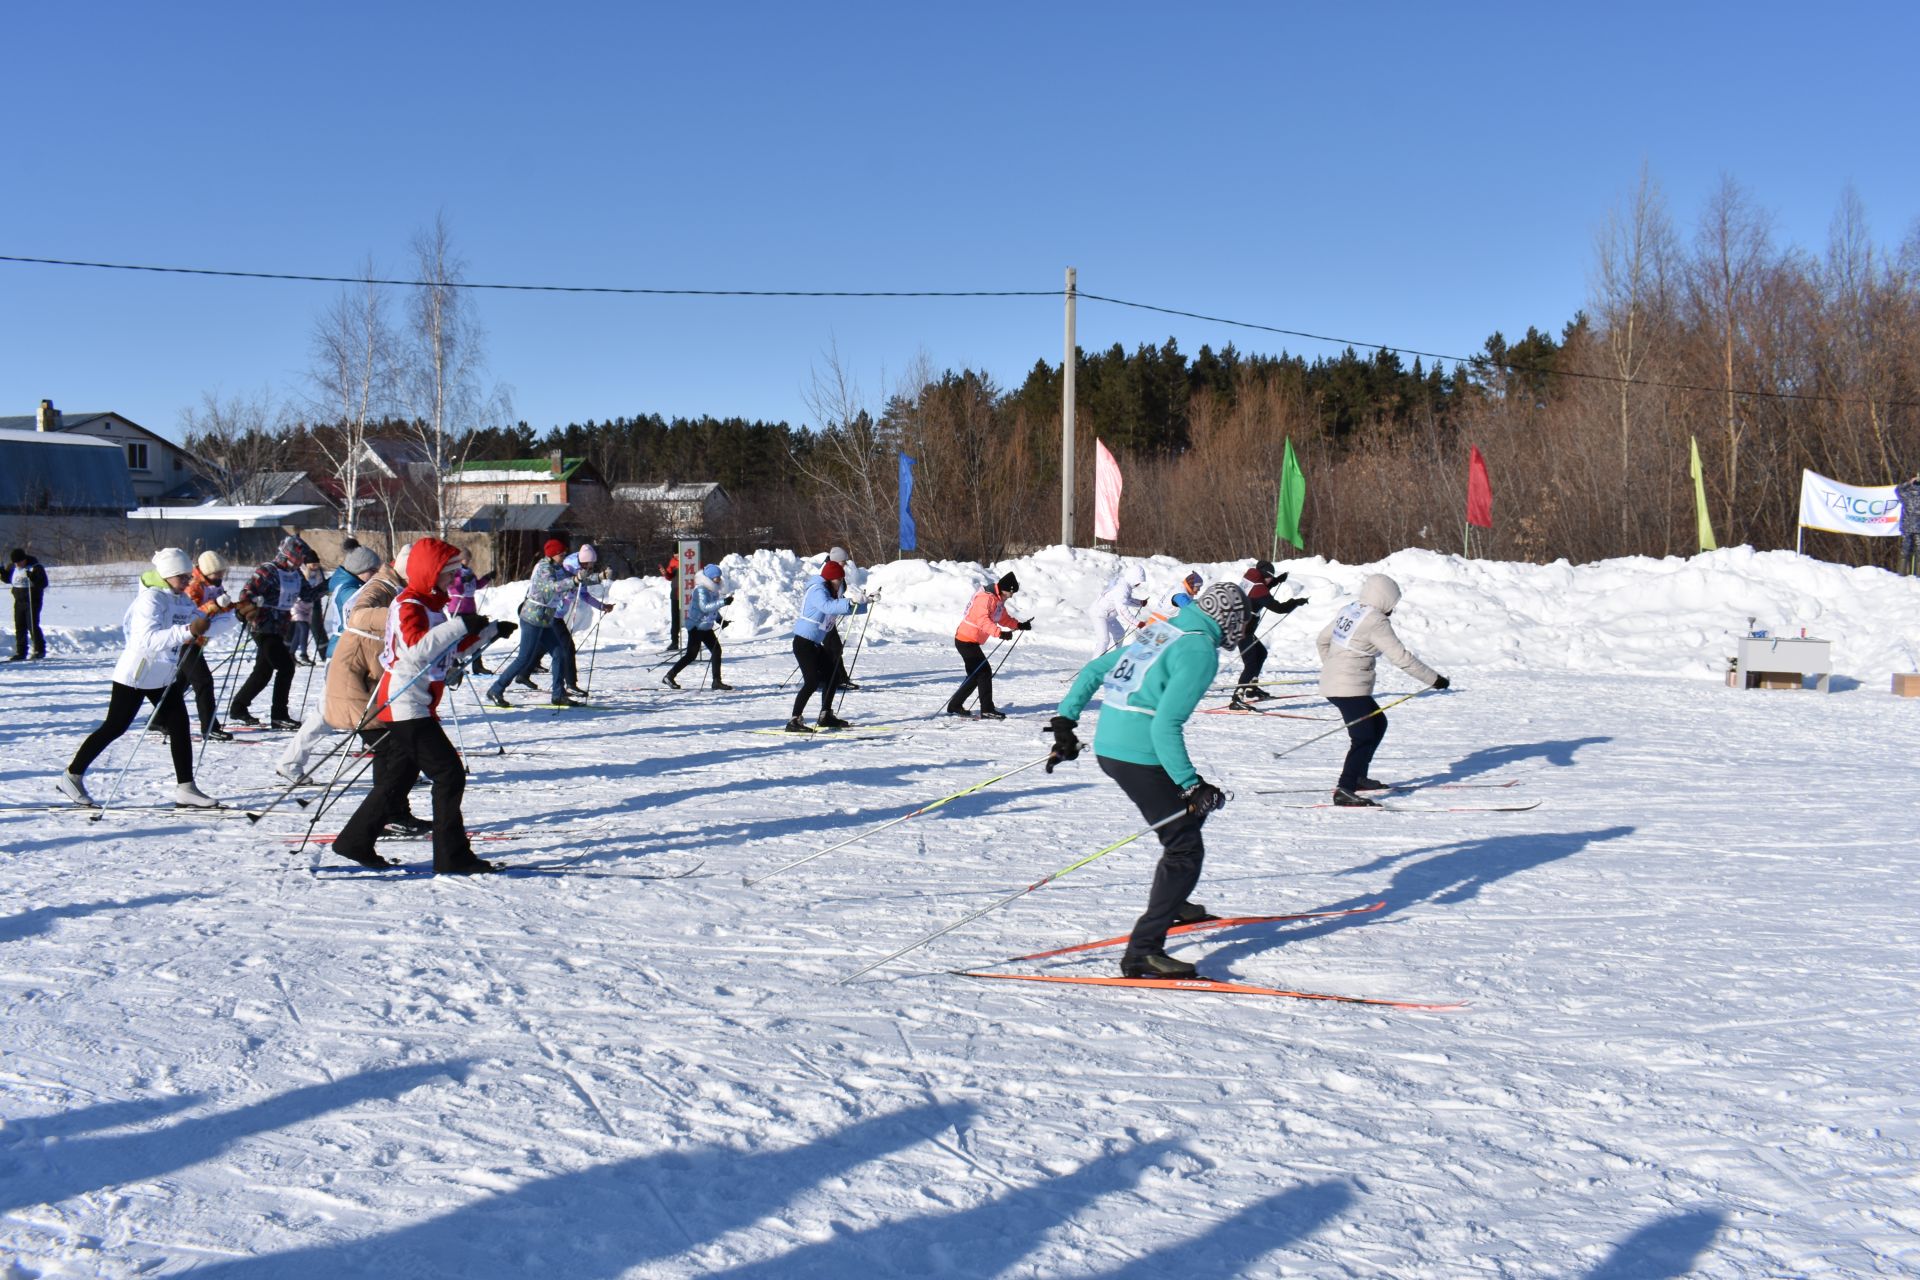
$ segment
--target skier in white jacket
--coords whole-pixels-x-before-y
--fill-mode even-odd
[[[1322,666],[1320,691],[1341,715],[1350,736],[1350,747],[1333,795],[1333,804],[1343,807],[1376,807],[1378,802],[1360,795],[1359,791],[1384,787],[1367,775],[1372,759],[1387,729],[1387,720],[1373,696],[1376,657],[1384,655],[1416,680],[1443,691],[1451,682],[1421,662],[1400,641],[1388,619],[1402,596],[1396,581],[1378,573],[1365,578],[1356,601],[1346,606],[1316,638]]]
[[[188,646],[202,646],[219,625],[230,622],[229,607],[219,602],[199,607],[185,593],[194,565],[187,553],[179,548],[164,548],[152,556],[153,568],[142,575],[139,592],[124,617],[125,646],[113,670],[107,717],[83,742],[55,786],[81,806],[98,807],[83,783],[86,770],[103,751],[130,728],[143,702],[155,704],[152,722],[169,740],[176,776],[175,805],[180,807],[211,808],[219,804],[196,787],[193,776],[193,750],[184,698],[186,685],[177,678],[181,656]]]
[[[1119,572],[1095,601],[1088,612],[1094,626],[1093,657],[1100,657],[1119,643],[1136,624],[1138,611],[1146,604],[1144,571],[1137,565],[1128,565]]]

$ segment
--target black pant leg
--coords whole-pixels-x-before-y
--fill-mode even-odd
[[[837,630],[829,630],[826,634],[824,646],[834,665],[836,685],[844,685],[850,682],[844,659],[844,642]]]
[[[432,782],[433,864],[436,871],[456,870],[475,858],[464,824],[462,808],[466,771],[457,751],[438,720],[429,718],[402,722],[393,727],[411,737],[410,750],[420,772],[425,774]]]
[[[17,590],[12,592],[15,639],[15,657],[24,659],[29,655],[29,636],[33,628],[30,603],[28,598],[31,592]]]
[[[41,613],[45,595],[40,590],[30,589],[26,594],[29,598],[30,626],[33,654],[37,658],[44,658],[46,651],[45,638],[41,628]]]
[[[1190,814],[1156,832],[1164,850],[1155,870],[1146,910],[1137,920],[1125,952],[1130,957],[1163,950],[1167,933],[1198,883],[1204,862],[1203,817]],[[1097,757],[1101,770],[1114,779],[1150,823],[1186,808],[1180,789],[1162,767]]]
[[[967,698],[977,687],[981,695],[981,710],[994,710],[991,666],[981,645],[956,639],[955,646],[962,660],[966,674],[962,683],[949,700],[948,710],[957,713],[963,710]]]
[[[1266,646],[1257,640],[1251,640],[1242,647],[1243,667],[1238,682],[1243,685],[1253,683],[1258,679],[1269,655]]]
[[[252,637],[255,649],[254,665],[232,699],[229,709],[230,713],[250,713],[252,700],[273,680],[276,670],[275,661],[270,652],[269,642],[275,638],[256,635]]]
[[[1352,792],[1368,775],[1374,755],[1386,731],[1386,716],[1378,714],[1378,702],[1372,696],[1334,697],[1327,698],[1346,723],[1351,744],[1336,786]]]
[[[83,774],[105,749],[131,726],[145,700],[142,691],[113,681],[110,687],[109,707],[105,719],[83,742],[74,755],[68,767],[68,772],[78,775]]]
[[[185,686],[177,679],[166,690],[146,690],[146,698],[156,706],[155,725],[165,731],[168,740],[177,783],[189,783],[193,781],[193,750],[189,720],[185,705]]]
[[[333,842],[337,850],[363,856],[373,850],[375,840],[397,804],[404,806],[408,789],[419,772],[410,737],[393,731],[400,726],[382,726],[379,735],[363,735],[374,751],[371,788]]]
[[[187,646],[180,661],[176,684],[192,689],[199,721],[203,731],[216,722],[214,678],[201,646]]]
[[[296,665],[291,651],[285,639],[280,637],[259,637],[263,650],[271,650],[274,654],[274,662],[271,715],[291,720],[290,707],[290,694],[296,670]]]

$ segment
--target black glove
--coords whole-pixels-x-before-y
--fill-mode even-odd
[[[728,596],[724,597],[721,603],[724,605],[731,605],[734,601],[734,596],[730,593]]]
[[[476,634],[490,624],[490,620],[483,615],[476,613],[460,615],[469,636]]]
[[[1004,642],[1011,639],[1014,633],[1010,630],[1003,629],[999,633],[999,639]]]
[[[1017,629],[1023,631],[1031,630],[1032,626],[1032,622],[1030,619],[1021,621],[1017,625]]]
[[[718,626],[723,629],[730,625],[730,620],[724,618],[719,620]]]
[[[1283,615],[1290,613],[1308,603],[1307,598],[1301,597],[1299,598],[1290,598],[1279,603],[1274,607],[1275,611]]]
[[[1289,571],[1282,571],[1271,580],[1271,585],[1278,585],[1287,581],[1289,575]]]
[[[1218,787],[1202,779],[1180,793],[1191,814],[1204,817],[1208,812],[1225,807],[1227,795]]]
[[[457,663],[450,666],[444,683],[446,688],[450,690],[457,690],[461,685],[467,669],[464,663]]]
[[[1448,677],[1444,675],[1437,675],[1431,688],[1435,690],[1446,690],[1450,688],[1450,681]]]
[[[496,629],[497,638],[505,639],[513,635],[518,628],[518,624],[511,621],[501,621],[493,624]]]
[[[1049,775],[1058,763],[1076,759],[1082,747],[1074,731],[1078,722],[1056,714],[1050,721],[1048,727],[1054,738],[1054,746],[1044,769]]]

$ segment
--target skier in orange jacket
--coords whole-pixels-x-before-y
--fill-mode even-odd
[[[980,691],[981,708],[978,719],[1006,719],[994,704],[991,667],[982,648],[983,643],[997,637],[1003,641],[1012,638],[1014,631],[1031,630],[1031,620],[1019,620],[1007,609],[1007,600],[1019,590],[1016,576],[1009,571],[994,584],[982,588],[976,593],[955,633],[956,648],[965,663],[965,679],[950,699],[947,708],[948,714],[958,716],[971,715],[963,703],[976,688]]]

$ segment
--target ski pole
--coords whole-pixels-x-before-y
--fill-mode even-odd
[[[1006,652],[1000,659],[998,664],[994,667],[993,674],[997,676],[1001,667],[1003,667],[1006,661],[1025,633],[1024,631],[1016,631],[1013,639]]]
[[[988,914],[1116,850],[1189,815],[1190,810],[1184,808],[1140,830],[1048,875],[1028,886],[960,919],[881,959],[874,961],[836,981],[833,985],[844,985]]]
[[[326,814],[340,798],[344,797],[374,763],[371,758],[359,763],[350,777],[343,782],[339,780],[340,769],[336,770],[334,782],[339,784],[336,789],[330,782],[330,792],[313,812],[298,844],[292,852],[296,855],[304,850],[307,843],[312,839],[315,828]],[[377,753],[379,744],[370,749]],[[344,766],[345,757],[341,757]]]
[[[219,675],[214,678],[216,703],[214,721],[218,723],[220,714],[225,706],[224,700],[232,672],[236,666],[238,657],[247,645],[247,634],[243,627],[241,636],[237,639],[223,661]],[[202,741],[195,760],[196,774],[202,765],[209,741],[203,725]]]
[[[128,770],[178,680],[178,667],[173,678],[166,686],[130,750],[112,786],[97,811],[88,816],[90,821],[99,822],[105,815],[108,808],[118,796]]]
[[[1341,731],[1374,716],[1383,714],[1388,710],[1418,696],[1427,690],[1417,690],[1382,706],[1351,721],[1344,721],[1341,725],[1303,741],[1283,751],[1273,753],[1274,758],[1282,758],[1304,747]]]
[[[432,668],[428,664],[398,688],[377,708],[372,708],[373,699],[378,696],[378,684],[368,699],[368,707],[372,709],[364,713],[354,729],[348,731],[345,737],[317,761],[315,766],[324,765],[328,759],[342,752],[393,700],[409,688]],[[266,806],[257,812],[247,812],[249,823],[256,823],[285,800],[300,783],[296,781],[290,784]],[[335,781],[344,765],[344,761],[336,768]],[[330,783],[322,795],[322,801],[334,784]],[[311,776],[311,770],[302,770],[307,776]]]
[[[853,678],[864,644],[865,636],[880,597],[877,590],[869,604],[856,645],[856,649],[853,662],[848,665],[847,672],[849,680]]]
[[[787,871],[886,830],[959,799],[977,792],[993,784],[1044,763],[1051,757],[1050,753],[1011,770],[972,785],[924,805],[911,812],[848,838],[840,842],[774,869],[756,878],[742,876],[742,884],[747,887],[752,887]]]
[[[475,681],[466,681],[479,712],[482,721],[487,727],[496,745],[497,755],[505,756],[504,746],[493,723],[493,719],[480,695]]]
[[[461,725],[457,707],[458,701],[457,696],[446,700],[450,716],[453,722],[456,751],[463,769],[466,770],[466,760],[467,754],[464,742],[464,734]]]
[[[597,656],[597,649],[598,637],[606,611],[602,609],[596,616],[593,625],[589,645],[589,658],[586,683],[580,687],[591,696],[593,672]]]

